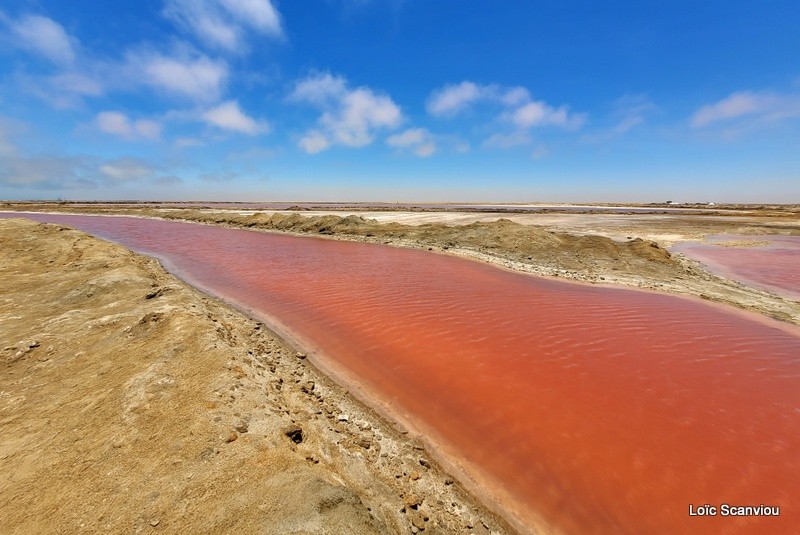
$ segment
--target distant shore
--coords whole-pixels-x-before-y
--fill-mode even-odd
[[[668,254],[667,247],[724,233],[752,236],[754,240],[771,234],[800,235],[800,207],[793,205],[730,205],[724,209],[736,210],[724,216],[712,211],[703,215],[676,213],[668,216],[654,213],[600,214],[579,212],[524,214],[488,213],[474,214],[452,211],[371,213],[349,210],[325,212],[299,210],[267,211],[185,208],[153,208],[149,202],[131,207],[120,203],[10,203],[0,204],[0,210],[34,211],[151,217],[229,226],[272,232],[279,232],[418,248],[468,257],[526,273],[590,283],[624,286],[695,297],[757,313],[795,325],[800,325],[800,302],[778,294],[710,273],[702,265],[679,254]]]

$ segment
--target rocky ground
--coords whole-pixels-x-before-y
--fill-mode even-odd
[[[66,227],[13,219],[0,222],[0,533],[154,532],[189,533],[359,534],[364,533],[509,533],[509,527],[482,508],[410,438],[366,408],[258,322],[197,291],[165,272],[156,261]]]

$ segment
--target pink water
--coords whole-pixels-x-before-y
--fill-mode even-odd
[[[800,236],[747,236],[722,235],[709,238],[711,243],[697,243],[689,242],[678,246],[673,249],[703,263],[713,272],[795,299],[800,299]],[[731,241],[770,241],[769,245],[746,247],[724,247],[713,243]]]
[[[464,460],[475,475],[487,478],[522,504],[523,522],[540,515],[558,529],[570,533],[799,533],[800,524],[800,333],[776,323],[694,301],[665,295],[544,280],[453,257],[391,247],[262,233],[185,223],[129,218],[35,215],[35,220],[67,224],[168,260],[171,268],[209,291],[271,315],[322,350],[325,358],[350,371],[402,414],[410,415]],[[780,505],[780,518],[689,517],[688,507],[704,504]]]

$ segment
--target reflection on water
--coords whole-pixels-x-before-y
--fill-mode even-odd
[[[377,390],[398,408],[437,430],[460,454],[562,530],[578,533],[798,533],[800,525],[800,337],[773,324],[697,302],[664,295],[551,281],[504,271],[475,262],[413,250],[144,219],[37,215],[34,219],[68,224],[169,260],[173,268],[209,290],[275,316]],[[781,505],[780,518],[690,518],[689,504]]]

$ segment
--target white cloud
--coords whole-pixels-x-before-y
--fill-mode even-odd
[[[496,133],[487,138],[483,143],[484,146],[490,148],[495,148],[506,149],[528,144],[532,142],[532,138],[527,132],[521,131],[516,131],[509,133]]]
[[[241,110],[237,101],[232,100],[224,102],[217,106],[206,111],[202,116],[203,120],[210,124],[222,129],[238,132],[250,135],[254,135],[267,132],[269,128],[265,121],[257,121],[247,115]]]
[[[0,18],[0,22],[4,22],[8,27],[10,35],[15,45],[20,48],[40,55],[57,64],[66,65],[73,63],[76,57],[75,39],[71,38],[60,24],[49,18],[37,15],[25,15],[16,20],[11,20],[4,17]]]
[[[182,28],[192,33],[202,42],[210,46],[238,52],[247,50],[245,39],[248,30],[272,37],[282,37],[283,33],[279,13],[269,0],[167,0],[163,14]]]
[[[298,102],[308,102],[323,111],[317,122],[319,127],[308,132],[299,142],[300,147],[307,152],[312,153],[319,152],[335,144],[351,147],[360,147],[373,143],[375,130],[396,128],[403,120],[401,110],[389,96],[376,93],[367,86],[349,90],[345,78],[324,74],[315,74],[298,82],[289,98]]]
[[[432,92],[426,103],[426,109],[430,115],[444,117],[454,117],[474,104],[481,102],[493,103],[508,108],[527,103],[532,99],[530,93],[526,88],[518,86],[510,87],[503,87],[496,84],[482,85],[469,81],[463,81],[458,84],[447,85]]]
[[[220,2],[226,9],[230,13],[240,21],[273,36],[280,36],[282,32],[280,17],[278,12],[269,0],[220,0]]]
[[[229,74],[227,64],[220,60],[213,60],[204,55],[192,57],[185,53],[170,56],[157,52],[148,51],[128,54],[126,68],[128,72],[126,77],[134,83],[142,83],[171,94],[201,102],[208,102],[218,100],[224,90]]]
[[[568,107],[562,106],[558,108],[554,108],[542,101],[534,101],[525,103],[508,113],[507,117],[513,124],[522,129],[528,129],[541,126],[556,126],[568,129],[576,129],[581,127],[585,120],[585,116],[581,114],[570,114]]]
[[[486,89],[472,82],[464,81],[459,84],[449,85],[433,92],[430,96],[426,104],[427,111],[432,115],[437,116],[453,116],[464,110],[471,104],[485,97],[486,93]]]
[[[432,135],[425,128],[411,128],[402,132],[389,136],[386,140],[386,145],[399,149],[409,149],[415,154],[420,157],[427,157],[432,155],[437,151],[437,146],[432,139]]]
[[[320,121],[339,143],[352,147],[360,147],[370,144],[373,140],[372,130],[380,128],[391,128],[399,125],[402,119],[402,115],[399,108],[390,97],[376,94],[368,88],[359,88],[348,92],[341,98],[338,109],[323,114]]]
[[[433,91],[426,102],[428,114],[439,117],[453,117],[480,102],[495,109],[495,121],[512,127],[513,131],[497,132],[489,136],[483,143],[484,147],[509,148],[530,143],[532,139],[528,133],[532,128],[553,127],[569,130],[581,129],[586,120],[586,115],[572,112],[567,105],[555,107],[541,100],[533,100],[529,90],[521,86],[505,87],[496,84],[482,85],[469,81],[464,81],[458,84],[448,85]]]
[[[142,160],[135,158],[117,158],[119,159],[110,160],[100,166],[98,171],[106,178],[118,182],[122,182],[152,178],[154,175],[154,168]]]
[[[334,76],[329,73],[322,73],[312,75],[296,83],[294,89],[288,99],[299,102],[307,102],[321,107],[331,103],[340,98],[347,92],[347,81],[342,77],[338,76]]]
[[[734,139],[751,132],[775,127],[792,120],[800,119],[800,93],[782,93],[771,91],[738,91],[718,101],[701,107],[691,117],[689,123],[691,127],[697,129],[703,128],[710,129],[712,125],[720,128],[711,130],[712,133],[719,134],[725,139]]]
[[[315,154],[329,148],[332,145],[326,136],[317,130],[311,130],[304,135],[300,140],[298,144],[304,151],[310,154]]]
[[[775,107],[776,101],[775,97],[767,93],[758,93],[747,91],[733,93],[727,97],[712,104],[701,107],[691,118],[691,126],[696,127],[703,127],[715,122],[736,118],[748,115],[766,112]]]
[[[420,128],[412,128],[396,134],[389,136],[386,141],[387,145],[394,147],[403,148],[423,143],[428,138],[428,133],[426,129]]]
[[[128,140],[141,139],[157,140],[160,137],[162,128],[158,122],[145,119],[131,121],[125,113],[113,111],[108,111],[97,114],[95,122],[98,129],[102,132],[114,135]]]

